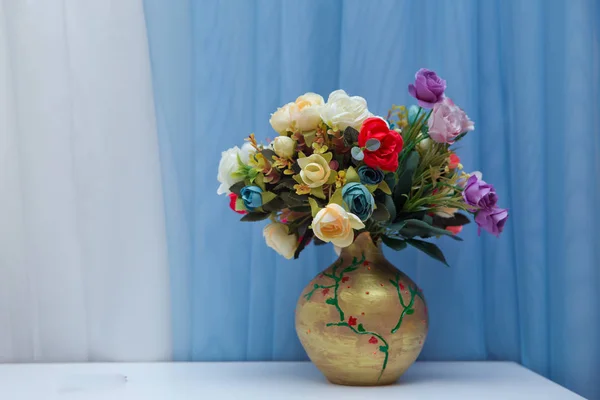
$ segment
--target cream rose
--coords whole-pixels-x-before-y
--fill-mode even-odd
[[[295,151],[295,141],[289,137],[285,136],[277,136],[273,141],[273,149],[276,154],[280,157],[287,158],[291,158]]]
[[[324,105],[324,100],[320,95],[313,93],[307,93],[298,97],[295,102],[289,103],[280,108],[271,116],[270,123],[274,130],[281,134],[295,129],[301,131],[308,131],[316,129],[321,120],[320,109]]]
[[[331,170],[328,162],[324,157],[319,154],[312,154],[311,156],[300,158],[297,161],[301,169],[300,175],[305,184],[312,188],[316,188],[321,186],[326,183],[331,174]]]
[[[344,131],[349,126],[359,130],[363,122],[368,118],[373,116],[367,108],[367,103],[364,98],[357,96],[349,97],[344,90],[336,90],[330,94],[327,102],[320,110],[322,120],[329,126],[336,130]]]
[[[287,225],[278,222],[267,224],[263,230],[263,234],[267,245],[273,249],[278,253],[287,259],[292,259],[298,246],[298,237],[294,234],[290,234]]]
[[[342,248],[349,246],[354,241],[354,229],[361,229],[365,227],[362,221],[355,215],[345,211],[339,204],[331,203],[317,213],[313,219],[312,226],[315,236],[325,242],[331,242],[336,246]]]
[[[230,194],[229,188],[236,183],[243,180],[242,176],[235,178],[231,175],[239,169],[238,156],[244,164],[248,164],[250,155],[254,153],[255,149],[248,143],[245,143],[241,149],[236,146],[225,151],[222,154],[218,169],[218,174],[217,179],[221,184],[217,190],[217,194]]]

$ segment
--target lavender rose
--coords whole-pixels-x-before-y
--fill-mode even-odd
[[[417,99],[420,106],[428,109],[433,108],[433,105],[443,100],[446,87],[446,81],[437,76],[436,72],[422,68],[417,71],[414,84],[409,84],[408,88],[409,94]]]
[[[489,210],[495,207],[498,200],[498,197],[493,186],[482,180],[480,175],[476,174],[472,174],[467,181],[463,191],[463,198],[466,203],[481,210]]]
[[[452,100],[446,97],[441,102],[434,105],[432,113],[428,121],[429,135],[434,142],[453,144],[456,137],[463,133],[474,129],[474,125],[463,110],[456,106]]]
[[[478,234],[480,234],[482,228],[492,234],[498,237],[503,230],[505,224],[508,217],[508,210],[497,207],[489,209],[485,209],[478,211],[475,217],[475,221],[478,226]]]

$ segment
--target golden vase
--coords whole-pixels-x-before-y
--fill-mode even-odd
[[[414,282],[385,259],[380,247],[374,244],[368,232],[360,234],[352,245],[343,249],[337,261],[312,280],[303,291],[298,301],[296,311],[296,328],[297,334],[310,359],[330,382],[343,385],[370,386],[393,384],[414,363],[422,349],[428,330],[428,319],[427,308],[423,294]]]

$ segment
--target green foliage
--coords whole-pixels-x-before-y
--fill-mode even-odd
[[[251,212],[242,216],[240,220],[246,222],[252,222],[261,221],[266,219],[272,214],[269,212]]]
[[[414,239],[407,239],[406,242],[412,246],[423,252],[433,258],[441,262],[449,267],[449,265],[446,260],[444,255],[437,245],[426,241]]]
[[[413,177],[419,163],[420,157],[417,151],[412,151],[406,157],[403,163],[399,166],[399,173],[398,180],[394,188],[393,197],[396,208],[398,210],[402,209],[410,193],[413,183]]]

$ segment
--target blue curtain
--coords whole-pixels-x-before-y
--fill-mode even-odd
[[[286,261],[264,245],[261,224],[240,223],[228,207],[228,198],[216,196],[216,174],[221,151],[238,144],[252,131],[261,139],[275,136],[268,123],[270,112],[308,90],[326,95],[337,87],[366,98],[371,111],[384,115],[392,104],[411,104],[407,86],[420,66],[435,70],[448,81],[447,93],[476,121],[476,131],[460,144],[459,154],[467,170],[481,170],[501,195],[501,204],[512,211],[503,237],[478,236],[473,225],[463,231],[464,243],[440,242],[452,266],[450,270],[414,251],[388,252],[389,258],[423,287],[431,310],[430,332],[421,360],[514,360],[588,397],[600,398],[597,374],[600,369],[600,241],[598,237],[600,194],[600,4],[593,0],[515,0],[397,1],[393,0],[301,1],[177,1],[145,0],[158,121],[169,239],[175,356],[176,360],[294,360],[306,358],[294,331],[294,305],[304,285],[335,258],[331,248],[309,248],[298,261]]]

